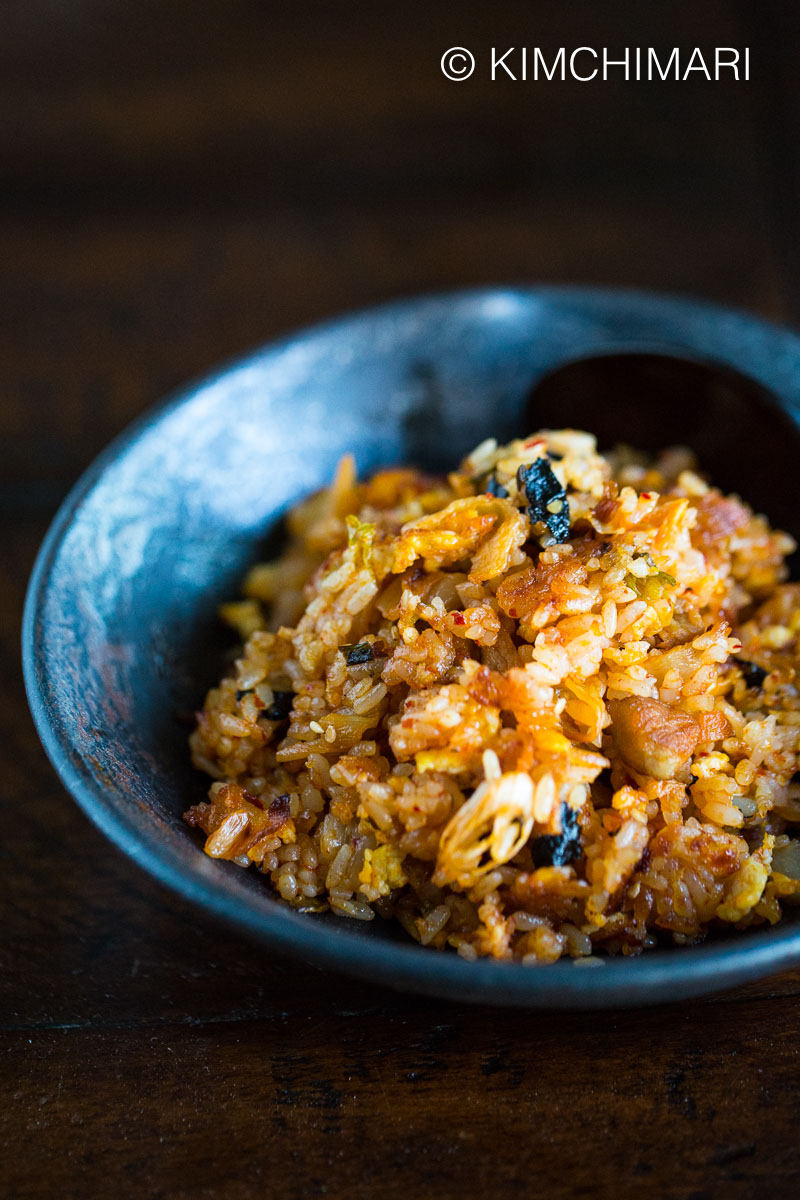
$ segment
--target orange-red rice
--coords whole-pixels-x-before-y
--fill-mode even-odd
[[[784,560],[795,544],[735,497],[724,497],[697,474],[689,452],[671,449],[652,462],[626,449],[601,457],[589,433],[550,430],[504,447],[486,441],[447,479],[431,479],[412,469],[392,468],[358,484],[351,457],[343,459],[331,488],[300,505],[289,517],[290,545],[278,562],[254,567],[244,583],[244,598],[222,609],[245,643],[232,671],[208,695],[191,740],[194,762],[214,778],[208,801],[189,810],[187,820],[204,831],[206,853],[262,871],[279,897],[302,911],[328,910],[353,918],[394,917],[422,945],[537,964],[607,952],[637,953],[664,940],[693,943],[712,930],[776,922],[800,892],[799,668],[800,584],[786,584]],[[539,511],[524,484],[532,465],[558,493]]]

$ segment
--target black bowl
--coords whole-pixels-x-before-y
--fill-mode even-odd
[[[535,1007],[599,1007],[657,1002],[729,986],[800,962],[800,924],[790,915],[778,927],[581,968],[566,960],[541,969],[484,961],[473,963],[417,947],[393,924],[299,915],[273,899],[261,876],[207,858],[179,814],[204,794],[206,782],[188,766],[186,735],[175,714],[197,707],[218,670],[217,604],[231,595],[277,518],[297,499],[329,481],[339,455],[353,449],[362,472],[396,460],[445,468],[487,435],[509,438],[543,425],[587,427],[606,444],[620,440],[651,447],[682,441],[696,448],[714,479],[767,511],[775,522],[800,534],[796,497],[800,442],[800,338],[756,319],[692,301],[619,291],[563,288],[503,288],[412,299],[331,322],[273,345],[182,393],[128,430],[88,470],[63,505],[43,545],[30,584],[24,627],[24,661],[30,702],[41,738],[64,783],[94,822],[139,864],[187,898],[277,949],[400,988],[456,999]]]

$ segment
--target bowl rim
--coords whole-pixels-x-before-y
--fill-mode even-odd
[[[52,569],[65,536],[86,497],[107,470],[152,427],[205,389],[302,343],[340,332],[367,319],[394,319],[426,305],[457,305],[513,296],[527,300],[630,306],[631,315],[644,309],[667,317],[682,314],[705,324],[734,321],[791,350],[800,365],[800,338],[787,328],[733,308],[698,299],[631,288],[570,285],[500,284],[408,296],[352,311],[288,333],[243,356],[233,358],[150,407],[121,431],[84,471],[59,506],[39,549],[27,587],[22,626],[22,660],[26,692],[37,732],[58,777],[83,811],[112,843],[167,888],[245,934],[305,962],[405,991],[494,1005],[535,1008],[608,1008],[655,1004],[734,986],[800,964],[800,927],[783,924],[683,948],[664,948],[633,958],[593,958],[596,969],[578,969],[579,960],[560,961],[541,970],[506,961],[467,961],[452,953],[435,953],[418,945],[348,934],[272,900],[270,911],[251,908],[210,878],[177,861],[155,827],[133,818],[133,807],[124,813],[113,808],[92,776],[77,767],[68,736],[61,736],[47,707],[46,672],[37,652],[37,635]],[[792,400],[777,392],[779,406],[791,415]],[[713,359],[713,337],[705,339]],[[632,352],[650,352],[642,345]]]

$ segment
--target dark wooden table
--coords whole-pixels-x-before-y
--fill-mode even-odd
[[[282,4],[135,0],[13,0],[5,5],[0,56],[0,500],[3,516],[0,599],[2,1067],[0,1191],[10,1197],[459,1197],[492,1195],[702,1197],[797,1196],[799,1183],[800,970],[721,996],[652,1010],[579,1015],[480,1010],[402,996],[301,967],[216,928],[113,851],[73,805],[44,759],[26,709],[18,657],[18,626],[26,580],[39,540],[62,494],[111,435],[172,387],[278,332],[337,310],[420,289],[511,279],[590,280],[696,292],[800,323],[800,289],[793,205],[798,183],[796,59],[800,22],[789,3],[639,3]],[[438,67],[445,48],[523,45],[752,46],[752,83],[598,84],[446,83]]]

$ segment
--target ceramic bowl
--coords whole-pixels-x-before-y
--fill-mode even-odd
[[[768,512],[774,523],[800,535],[797,468],[800,461],[800,338],[760,320],[695,301],[613,290],[513,286],[410,299],[338,319],[273,344],[180,393],[133,425],[85,473],[61,508],[40,551],[30,585],[24,625],[24,663],[31,707],[45,748],[69,792],[105,834],[140,865],[208,914],[223,919],[280,952],[396,987],[457,1000],[532,1007],[606,1007],[658,1002],[730,986],[800,962],[800,924],[789,915],[780,925],[680,949],[664,949],[581,967],[568,960],[541,968],[461,958],[417,947],[393,924],[297,914],[274,899],[261,876],[204,856],[199,836],[181,821],[181,812],[204,796],[207,782],[189,764],[185,730],[175,715],[196,708],[218,673],[223,637],[215,616],[289,505],[329,481],[340,454],[353,449],[362,473],[395,461],[446,470],[487,435],[505,439],[545,426],[577,426],[597,432],[602,446],[621,440],[652,449],[678,442],[692,446],[715,481]]]

